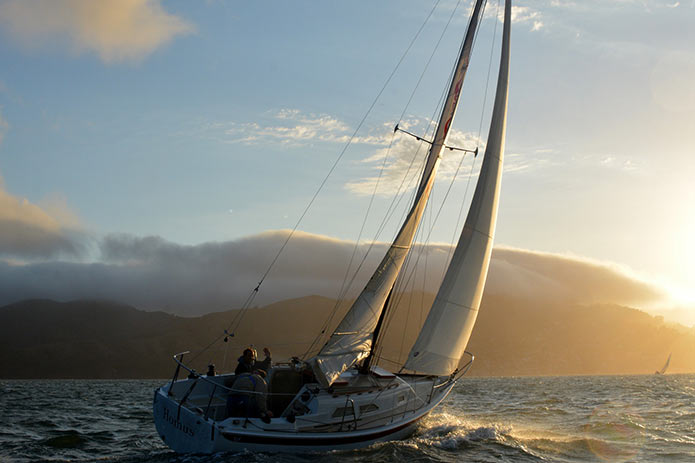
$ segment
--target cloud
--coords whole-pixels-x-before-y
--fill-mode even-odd
[[[512,23],[522,24],[526,23],[531,25],[531,31],[537,31],[543,28],[544,24],[543,23],[542,14],[540,11],[527,6],[519,5],[512,5],[511,16]],[[503,23],[504,17],[504,7],[501,3],[498,8],[493,7],[493,5],[488,5],[486,9],[485,16],[489,18],[494,18],[496,14],[498,21]]]
[[[284,146],[299,147],[318,142],[344,144],[348,142],[376,148],[358,161],[368,169],[367,175],[344,184],[347,190],[358,195],[370,195],[374,193],[381,196],[391,196],[409,191],[416,186],[424,159],[428,152],[429,145],[403,133],[393,133],[394,122],[384,122],[366,130],[367,135],[352,137],[354,129],[331,115],[306,113],[296,109],[283,109],[266,114],[270,120],[250,123],[210,123],[202,130],[208,135],[213,134],[220,142],[250,145],[261,144],[265,145],[276,144]],[[467,179],[472,170],[461,163],[465,153],[457,150],[444,150],[438,173],[438,181],[448,182],[454,178]],[[471,132],[465,133],[452,128],[448,137],[448,145],[453,147],[484,151],[485,143]],[[398,123],[402,129],[431,138],[432,121],[412,117]],[[528,159],[511,153],[505,172],[527,170],[530,165]],[[473,157],[467,153],[467,159]]]
[[[416,139],[406,135],[398,135],[391,146],[387,146],[379,149],[360,162],[371,165],[375,174],[346,183],[345,188],[350,192],[361,195],[371,195],[376,190],[376,194],[389,196],[404,192],[415,187],[418,180],[418,174],[423,166],[424,159],[427,154],[429,147],[426,143],[417,141]]]
[[[527,6],[512,6],[512,10],[511,14],[513,23],[531,23],[531,31],[537,31],[543,28],[543,24],[542,17],[540,12],[531,8]],[[499,18],[503,19],[502,16]]]
[[[57,196],[49,198],[43,207],[33,204],[26,199],[13,196],[6,191],[0,177],[0,256],[29,259],[56,257],[61,255],[74,256],[80,255],[84,251],[83,238],[77,228],[78,220],[67,206],[65,200]]]
[[[347,143],[351,138],[353,130],[345,123],[332,116],[321,114],[305,113],[296,109],[283,109],[269,114],[270,120],[263,123],[217,123],[209,127],[215,130],[223,129],[223,141],[230,143],[238,143],[247,145],[264,144],[278,144],[288,146],[304,146],[314,142]],[[352,143],[373,144],[382,144],[387,142],[382,135],[368,135],[353,138]]]
[[[221,243],[208,243],[192,246],[179,245],[157,237],[137,237],[129,235],[108,235],[100,244],[101,262],[92,264],[59,262],[16,265],[0,262],[0,305],[28,298],[48,298],[60,300],[95,298],[116,300],[148,310],[164,310],[175,313],[193,315],[240,307],[259,282],[287,236],[288,231],[273,231]],[[666,296],[660,288],[616,266],[581,258],[502,247],[494,250],[486,292],[537,301],[563,301],[569,304],[603,302],[642,306],[662,301]],[[335,297],[340,292],[346,273],[351,274],[367,254],[347,297],[355,297],[387,247],[384,243],[376,244],[368,255],[368,244],[358,245],[355,262],[347,273],[347,266],[354,249],[355,243],[324,236],[298,232],[261,285],[253,305],[261,305],[280,300],[314,294]],[[449,245],[434,245],[415,247],[413,262],[423,263],[414,277],[410,269],[407,275],[414,288],[435,292],[451,250]]]
[[[426,156],[429,150],[429,144],[419,141],[409,135],[398,133],[391,144],[379,149],[361,162],[372,166],[374,174],[349,182],[345,186],[348,191],[361,195],[372,195],[376,189],[376,195],[390,196],[409,191],[417,186]],[[438,181],[446,183],[456,179],[466,179],[472,174],[469,161],[473,158],[472,154],[457,150],[444,149],[442,153],[442,158],[437,175]],[[484,153],[485,143],[472,132],[465,133],[452,128],[447,139],[448,146],[473,150],[478,148],[480,153]],[[411,119],[400,124],[401,128],[427,137],[429,123],[425,120]],[[508,169],[522,170],[521,165],[515,161]],[[393,132],[389,125],[385,125],[388,129],[383,138],[388,139]]]
[[[192,26],[184,20],[165,11],[159,0],[8,0],[0,4],[0,25],[11,37],[28,47],[33,48],[57,42],[65,43],[75,52],[79,53],[87,51],[94,52],[106,63],[140,60],[168,42],[178,35],[189,33],[193,30]]]
[[[654,9],[667,9],[678,8],[681,2],[666,3],[662,0],[617,0],[613,1],[597,0],[584,0],[580,2],[569,0],[552,0],[548,3],[553,7],[558,8],[588,11],[599,11],[623,9],[627,7],[635,6],[640,7],[642,11],[650,12]]]
[[[663,50],[683,50],[692,42],[689,32],[693,19],[692,6],[688,9],[678,2],[665,2],[661,0],[588,0],[580,1],[546,0],[538,3],[537,7],[543,12],[543,19],[549,29],[564,35],[564,40],[571,40],[585,53],[587,47],[592,47],[592,53],[599,53],[626,60],[632,65],[640,63],[645,66],[650,65],[663,54]],[[667,29],[663,24],[671,24]]]

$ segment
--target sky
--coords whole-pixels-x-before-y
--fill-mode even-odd
[[[217,245],[267,242],[268,231],[292,229],[311,202],[297,229],[319,241],[389,241],[408,200],[417,172],[407,167],[425,153],[415,140],[391,130],[396,123],[424,136],[430,129],[467,22],[470,1],[297,2],[168,1],[0,0],[0,267],[6,296],[89,297],[89,275],[102,275],[101,284],[120,287],[132,266],[152,255],[159,256],[148,268],[162,270],[157,285],[166,286],[165,269],[187,274],[207,260],[189,261],[192,251],[218,253]],[[695,85],[695,1],[633,0],[515,1],[505,169],[495,243],[503,248],[600,267],[668,293],[673,306],[695,307]],[[484,147],[501,29],[496,19],[497,2],[489,2],[449,142],[465,148]],[[438,245],[452,243],[460,226],[460,209],[470,198],[480,160],[451,151],[445,158],[420,238]],[[59,291],[46,290],[51,274],[68,280]],[[677,321],[695,324],[695,310],[679,309]],[[130,246],[127,260],[113,254],[114,243]],[[380,234],[378,228],[392,202],[398,205]],[[80,290],[69,291],[74,271],[82,275]],[[330,171],[330,175],[314,203],[311,199]]]

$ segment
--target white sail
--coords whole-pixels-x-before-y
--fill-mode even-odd
[[[670,364],[671,356],[673,354],[669,354],[669,355],[665,364],[660,371],[656,372],[659,374],[665,374],[665,373],[668,368]]]
[[[487,275],[493,242],[501,180],[505,139],[508,87],[511,8],[511,0],[505,1],[503,40],[496,94],[491,124],[483,162],[475,192],[465,224],[450,264],[429,314],[404,366],[408,370],[431,375],[448,375],[455,371],[464,352],[472,331],[477,315]]]
[[[411,247],[433,185],[442,150],[445,145],[447,135],[456,112],[460,94],[467,69],[483,0],[478,0],[475,5],[456,67],[423,172],[413,205],[396,238],[367,284],[319,353],[309,361],[319,382],[326,388],[344,371],[368,355],[372,346],[374,330],[389,293],[392,289]]]
[[[328,386],[345,370],[368,355],[372,344],[372,335],[384,304],[408,253],[421,218],[435,177],[431,176],[395,240],[379,265],[376,271],[330,338],[317,356],[312,359],[311,364],[317,378],[324,387]],[[436,173],[438,162],[435,162],[431,173]]]

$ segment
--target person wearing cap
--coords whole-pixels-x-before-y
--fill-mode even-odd
[[[238,360],[238,364],[235,370],[235,374],[239,375],[243,373],[251,373],[256,369],[264,370],[266,373],[270,370],[272,363],[270,350],[266,346],[263,350],[266,358],[260,362],[256,362],[256,351],[252,348],[248,348],[243,351],[243,355]]]

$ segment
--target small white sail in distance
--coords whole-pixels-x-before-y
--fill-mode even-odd
[[[664,365],[661,370],[658,371],[657,374],[661,374],[661,375],[665,374],[665,373],[668,368],[670,364],[671,356],[672,354],[670,353],[665,364]]]
[[[372,345],[374,331],[380,314],[398,276],[412,244],[430,194],[447,136],[456,112],[463,83],[470,59],[470,55],[484,0],[477,0],[468,27],[462,48],[441,114],[413,205],[393,243],[365,287],[318,354],[309,361],[319,383],[326,387],[333,383],[341,373],[368,356]]]
[[[474,326],[487,276],[496,223],[504,154],[508,92],[511,9],[511,0],[505,0],[503,39],[496,95],[484,158],[475,192],[466,221],[449,266],[431,309],[403,368],[414,372],[433,375],[448,375],[456,370],[464,352]]]

